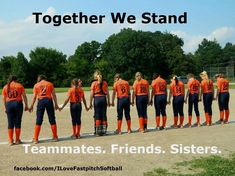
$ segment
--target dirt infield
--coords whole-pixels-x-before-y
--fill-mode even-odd
[[[198,154],[172,154],[169,152],[171,144],[177,144],[201,146],[216,146],[221,150],[222,155],[226,155],[230,152],[235,150],[235,123],[224,125],[218,125],[210,127],[204,127],[158,131],[151,131],[143,134],[137,133],[118,135],[113,135],[101,137],[88,137],[75,140],[62,140],[56,143],[48,141],[35,145],[38,146],[79,146],[83,145],[90,146],[100,146],[107,152],[103,154],[26,154],[22,145],[9,146],[3,143],[7,141],[7,121],[5,113],[1,110],[0,115],[1,119],[0,124],[0,145],[1,152],[0,169],[0,175],[40,175],[44,174],[49,175],[104,175],[143,175],[143,173],[157,167],[170,168],[174,163],[190,159],[193,157],[205,156]],[[122,171],[105,172],[105,171],[88,172],[82,171],[51,172],[38,171],[34,172],[14,171],[14,166],[122,166]],[[113,144],[136,146],[148,146],[152,144],[156,146],[160,146],[167,152],[163,154],[112,154],[110,147]],[[62,137],[71,135],[71,122],[69,109],[65,108],[62,112],[56,112],[58,128],[58,135]],[[33,113],[24,113],[22,125],[22,141],[32,139],[35,120],[35,108]],[[93,111],[87,112],[83,109],[82,118],[82,133],[92,133],[94,125],[93,122]],[[114,131],[116,128],[116,107],[112,107],[108,109],[108,131]],[[51,136],[50,126],[46,114],[45,116],[40,137],[46,138]],[[235,90],[231,90],[230,103],[230,120],[234,121],[235,110],[233,107],[235,104]],[[149,127],[155,127],[155,112],[153,107],[148,107]],[[131,108],[132,128],[137,130],[138,122],[135,106]],[[167,106],[167,113],[168,117],[167,124],[169,126],[173,124],[173,117],[172,106]],[[213,121],[219,120],[219,114],[217,102],[213,102]],[[65,93],[58,93],[58,104],[62,104],[66,95]],[[204,116],[202,103],[199,105],[201,116],[204,122]],[[126,124],[123,120],[123,130],[126,131]],[[187,107],[185,104],[185,117],[187,114]],[[29,101],[31,101],[32,95],[28,95]],[[87,101],[90,93],[86,92]],[[193,123],[197,119],[193,116]]]

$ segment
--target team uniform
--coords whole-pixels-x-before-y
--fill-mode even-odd
[[[159,77],[154,80],[153,80],[151,85],[153,90],[154,98],[154,103],[156,115],[156,127],[159,128],[160,126],[160,115],[162,115],[162,127],[164,128],[166,125],[167,116],[166,115],[167,95],[167,82],[163,79]]]
[[[192,113],[193,107],[194,105],[194,109],[197,119],[197,125],[200,125],[200,115],[198,107],[199,93],[200,86],[200,82],[198,80],[194,79],[188,82],[189,95],[188,100],[188,125],[191,126],[192,120]]]
[[[5,99],[6,97],[6,110],[8,121],[8,133],[9,143],[13,143],[13,138],[14,128],[15,130],[16,142],[19,142],[20,140],[21,125],[22,119],[23,111],[22,94],[25,93],[25,90],[23,86],[19,83],[15,82],[11,82],[10,85],[9,90],[7,85],[5,85],[2,91],[2,95]]]
[[[149,84],[147,80],[143,79],[142,79],[139,81],[136,80],[133,85],[133,89],[136,97],[136,103],[137,109],[139,120],[140,130],[147,130],[147,125],[148,121],[147,114],[147,110],[149,95]]]
[[[95,120],[95,124],[96,134],[101,135],[106,134],[107,128],[107,101],[106,97],[108,90],[108,86],[107,82],[103,80],[100,84],[98,81],[93,81],[92,85],[91,86],[91,90],[93,91],[94,95],[94,107],[95,115],[94,113]]]
[[[131,130],[131,126],[130,109],[130,87],[128,82],[124,80],[119,80],[115,82],[113,86],[113,90],[117,93],[117,119],[117,131],[120,132],[121,132],[121,128],[123,116],[123,110],[124,112],[127,123],[127,131],[129,131]]]
[[[213,81],[209,79],[210,80],[202,80],[201,84],[201,88],[203,95],[203,102],[205,115],[206,119],[206,123],[207,125],[211,125],[212,123],[212,107],[213,95],[214,97],[213,92]]]
[[[36,121],[36,123],[34,135],[34,141],[38,141],[39,134],[41,129],[41,126],[43,122],[43,118],[45,110],[46,110],[48,116],[52,131],[53,135],[53,139],[58,139],[57,132],[56,120],[53,102],[52,99],[52,92],[54,91],[54,87],[53,84],[45,80],[41,80],[41,81],[34,85],[34,87],[33,91],[35,95],[38,99],[36,115],[37,116]]]
[[[80,137],[81,121],[82,105],[81,103],[84,98],[84,92],[82,88],[78,87],[77,88],[73,87],[68,90],[67,96],[69,97],[70,105],[70,112],[72,120],[73,131],[73,135],[77,137]]]
[[[181,127],[183,126],[184,116],[183,108],[184,106],[184,97],[185,93],[184,88],[184,83],[182,81],[178,81],[177,85],[175,81],[170,84],[170,89],[172,93],[173,97],[173,102],[172,107],[173,105],[174,122],[174,127],[177,127],[178,119],[178,114],[180,117],[180,122],[179,126]]]
[[[224,122],[228,122],[229,116],[229,100],[230,96],[229,91],[229,81],[223,78],[219,78],[221,79],[218,79],[217,83],[217,87],[219,91],[218,97],[218,101],[220,113],[220,121],[223,122],[224,120]],[[224,111],[225,113],[225,120],[224,119]]]

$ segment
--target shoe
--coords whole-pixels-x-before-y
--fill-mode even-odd
[[[132,130],[127,130],[128,135],[129,134],[132,133]]]
[[[161,127],[156,127],[156,131],[157,129],[159,132],[160,128]]]
[[[76,135],[76,139],[80,139],[82,137],[80,135]]]
[[[115,130],[114,133],[117,134],[121,135],[123,133],[121,131],[117,130]]]
[[[164,130],[166,128],[162,126],[161,125],[160,130]]]
[[[58,142],[59,141],[58,138],[53,138],[52,141],[54,142]]]
[[[38,144],[39,142],[37,139],[36,141],[33,137],[32,141],[34,144]]]
[[[15,144],[13,142],[9,142],[9,146],[13,146]]]
[[[221,122],[223,121],[219,120],[214,123],[216,124],[221,124]]]
[[[14,143],[17,145],[22,144],[22,142],[23,141],[19,140]]]
[[[146,127],[144,130],[145,133],[149,131],[148,130]]]
[[[77,136],[73,134],[72,136],[71,134],[71,139],[76,139],[77,137]]]

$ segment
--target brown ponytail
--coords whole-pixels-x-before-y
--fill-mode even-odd
[[[13,81],[17,81],[17,77],[14,75],[10,75],[8,79],[7,88],[7,93],[9,93],[10,89],[10,85]]]
[[[75,101],[79,101],[79,95],[78,91],[79,83],[79,79],[75,78],[76,79],[73,79],[71,83],[74,87],[75,97],[78,99]]]
[[[39,82],[43,80],[46,80],[47,79],[45,75],[39,75],[37,79],[37,82]]]

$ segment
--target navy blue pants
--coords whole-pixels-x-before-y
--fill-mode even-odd
[[[160,95],[155,95],[154,98],[154,104],[155,108],[156,116],[160,116],[161,113],[162,116],[166,116],[166,112],[167,98],[166,94],[162,94]]]
[[[44,113],[46,109],[48,116],[50,124],[52,125],[56,124],[54,107],[52,99],[45,98],[43,99],[38,100],[37,109],[36,115],[37,115],[36,121],[36,125],[42,125]]]
[[[173,105],[172,103],[173,107],[173,111],[174,117],[178,116],[179,113],[179,116],[184,116],[183,108],[184,104],[184,96],[182,95],[178,95],[180,96],[174,96],[173,99]]]
[[[229,110],[229,104],[230,94],[227,92],[221,92],[223,93],[219,93],[218,98],[219,110],[221,111],[225,110]]]
[[[126,120],[130,120],[130,98],[128,97],[121,97],[123,98],[118,98],[117,103],[117,108],[118,120],[122,120],[123,118],[123,110],[125,115]]]
[[[143,118],[147,118],[147,112],[148,100],[148,96],[146,95],[138,95],[140,96],[136,96],[136,104],[137,108],[138,116]]]
[[[72,124],[73,126],[77,125],[81,125],[81,117],[82,107],[81,102],[77,103],[70,103],[70,112],[72,120]]]
[[[95,96],[94,99],[94,104],[95,118],[96,120],[107,121],[107,103],[106,96]]]
[[[6,110],[8,121],[8,129],[13,129],[14,127],[17,128],[21,128],[21,124],[23,112],[23,105],[22,101],[10,101],[6,103]]]
[[[207,114],[212,115],[212,105],[213,97],[213,93],[203,93],[203,101],[204,109],[205,113],[209,113]]]
[[[199,95],[197,94],[189,94],[188,103],[188,115],[191,116],[192,116],[192,112],[193,108],[194,105],[194,109],[196,116],[200,116],[199,110],[198,107],[198,101]]]

